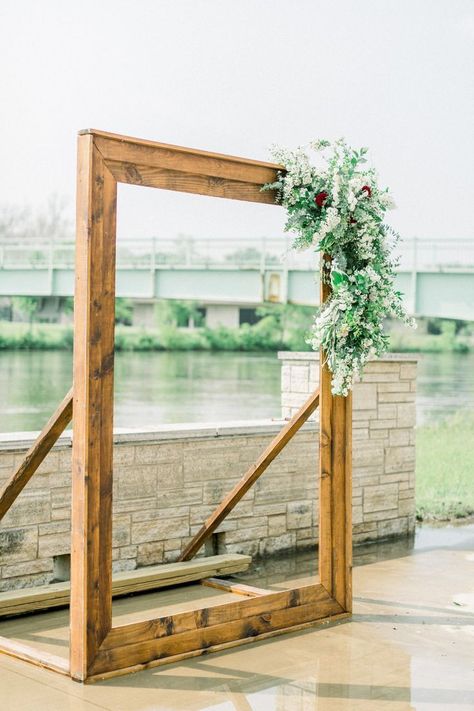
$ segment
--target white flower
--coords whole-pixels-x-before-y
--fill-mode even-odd
[[[361,159],[365,152],[353,152],[342,138],[332,145],[332,155],[323,154],[323,167],[312,165],[304,149],[275,149],[274,156],[287,169],[270,188],[279,190],[280,201],[288,210],[286,229],[296,233],[295,247],[303,249],[316,244],[332,258],[331,270],[339,275],[332,294],[321,306],[308,341],[315,350],[323,346],[332,374],[332,392],[346,396],[368,360],[386,349],[383,322],[385,316],[393,314],[409,325],[415,326],[413,319],[408,316],[394,287],[394,268],[397,262],[390,253],[397,241],[397,236],[380,222],[386,210],[394,206],[391,196],[377,187],[377,175],[372,169],[366,170]],[[328,204],[318,211],[314,210],[314,194],[325,188],[329,194]],[[321,141],[311,144],[318,151],[331,146],[328,142]],[[351,314],[351,323],[358,327],[351,331],[346,321],[346,314]],[[355,211],[355,224],[346,218]],[[372,190],[362,190],[366,184]],[[327,273],[323,278],[329,283]]]

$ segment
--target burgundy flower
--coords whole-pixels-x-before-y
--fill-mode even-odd
[[[368,197],[370,198],[372,193],[370,186],[366,185],[364,185],[361,189],[361,190],[366,192]]]
[[[328,192],[324,191],[322,191],[317,194],[316,195],[314,199],[315,204],[320,208],[324,205],[328,197]]]
[[[357,224],[357,220],[356,220],[351,216],[349,220],[349,224]]]

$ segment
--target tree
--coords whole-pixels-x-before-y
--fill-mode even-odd
[[[52,195],[46,205],[38,210],[34,210],[29,206],[4,205],[0,207],[0,240],[12,242],[30,242],[73,241],[74,233],[71,219],[67,211],[67,201],[57,195]]]
[[[28,321],[30,325],[30,330],[41,301],[41,297],[27,296],[18,296],[12,298],[12,302],[15,309],[17,309],[21,313],[28,316]]]

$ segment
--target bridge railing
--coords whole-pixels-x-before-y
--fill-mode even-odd
[[[117,268],[122,269],[198,268],[211,269],[216,268],[261,269],[282,268],[296,270],[317,270],[318,254],[312,250],[297,252],[290,250],[291,238],[196,239],[187,237],[170,240],[158,238],[129,240],[117,240]],[[399,244],[400,271],[439,271],[463,269],[474,269],[474,240],[435,240],[411,239]],[[74,242],[22,242],[14,243],[5,241],[0,243],[0,269],[74,269]]]

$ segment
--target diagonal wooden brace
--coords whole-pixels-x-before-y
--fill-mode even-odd
[[[319,403],[319,388],[311,395],[298,411],[272,441],[259,458],[248,470],[243,477],[224,499],[185,548],[179,559],[181,561],[189,560],[195,555],[207,539],[232,510],[291,439],[316,409]]]
[[[35,472],[57,440],[72,419],[73,407],[72,388],[60,404],[28,451],[20,464],[0,492],[0,520],[2,519]]]

